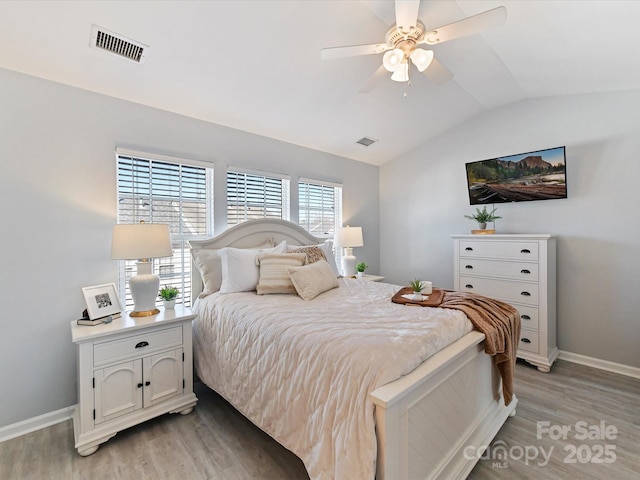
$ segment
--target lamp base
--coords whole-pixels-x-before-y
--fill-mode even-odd
[[[346,246],[344,254],[342,258],[342,273],[344,277],[355,276],[356,257],[352,255],[353,249]]]
[[[129,279],[129,285],[134,304],[134,309],[129,315],[132,317],[143,317],[155,315],[161,312],[156,307],[156,299],[158,295],[159,285],[160,281],[158,276],[151,273],[151,262],[147,261],[139,261],[137,264],[137,274]]]

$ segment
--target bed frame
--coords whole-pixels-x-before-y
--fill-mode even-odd
[[[378,443],[377,480],[412,479],[465,479],[508,417],[515,415],[516,396],[507,408],[503,402],[500,378],[491,357],[484,353],[484,334],[473,331],[429,358],[410,373],[373,391],[369,396],[375,405],[376,433]],[[316,238],[300,227],[290,222],[276,219],[262,219],[248,221],[234,226],[212,240],[190,241],[192,254],[202,249],[219,249],[227,246],[252,247],[285,240],[290,244],[305,245],[321,243],[326,239]],[[203,284],[197,268],[192,264],[192,301],[202,292]]]

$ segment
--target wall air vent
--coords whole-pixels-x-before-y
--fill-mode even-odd
[[[91,47],[99,48],[131,60],[137,63],[143,63],[146,58],[149,46],[145,45],[109,31],[96,25],[92,26]]]
[[[372,139],[367,137],[363,137],[356,142],[357,143],[366,147],[367,147],[376,142],[377,140]]]

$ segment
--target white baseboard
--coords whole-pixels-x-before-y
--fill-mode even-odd
[[[43,414],[39,416],[9,425],[0,428],[0,443],[52,425],[63,422],[70,419],[76,406],[74,405],[55,411]]]
[[[617,363],[599,359],[565,351],[560,351],[558,358],[567,361],[584,365],[619,374],[635,378],[640,379],[640,368]]]

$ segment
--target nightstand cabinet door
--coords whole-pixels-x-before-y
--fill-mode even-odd
[[[134,411],[142,407],[143,402],[142,373],[142,362],[137,360],[102,369],[95,371],[95,424],[97,425],[103,422]]]
[[[147,357],[143,359],[143,371],[144,385],[143,396],[145,408],[155,405],[177,395],[181,395],[183,391],[183,359],[182,348]]]
[[[519,311],[521,322],[521,332],[517,356],[537,366],[540,371],[547,372],[559,354],[556,342],[556,253],[555,238],[549,235],[499,235],[453,235],[454,245],[454,289],[458,291],[473,292],[507,302]]]

